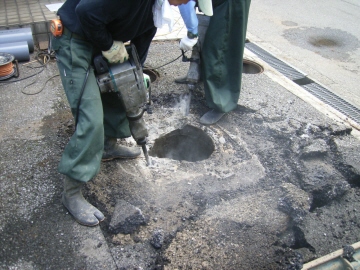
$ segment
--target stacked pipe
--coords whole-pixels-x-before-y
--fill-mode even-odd
[[[30,61],[30,55],[34,50],[34,43],[31,28],[21,28],[17,29],[4,30],[0,31],[0,52],[9,54],[13,55],[17,61]]]

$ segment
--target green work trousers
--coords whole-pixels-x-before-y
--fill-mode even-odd
[[[88,42],[80,38],[76,38],[70,33],[57,38],[52,38],[52,48],[55,52],[59,71],[64,89],[73,115],[76,120],[77,111],[79,114],[76,129],[65,148],[58,168],[59,172],[73,179],[84,182],[91,180],[99,171],[104,147],[104,134],[109,137],[123,138],[131,136],[128,121],[126,117],[126,113],[120,103],[120,101],[115,94],[105,94],[101,95],[96,80],[93,69],[90,65],[93,57],[93,46]],[[79,105],[79,110],[77,110],[80,93],[84,83],[86,83]],[[88,70],[88,79],[84,81]]]
[[[204,83],[204,88],[207,105],[211,108],[225,113],[235,109],[240,95],[243,63],[242,64],[249,10],[251,0],[213,0],[213,15],[210,19],[210,22],[205,36],[201,54],[202,64],[202,72]]]

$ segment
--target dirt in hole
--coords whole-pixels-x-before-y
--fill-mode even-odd
[[[194,127],[190,125],[186,125],[183,128],[175,130],[155,140],[154,145],[152,149],[149,154],[152,156],[162,158],[166,158],[178,160],[183,160],[193,162],[200,161],[209,158],[214,150],[214,144],[211,138],[199,128]]]

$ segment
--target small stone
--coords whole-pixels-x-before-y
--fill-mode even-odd
[[[123,200],[118,200],[115,206],[114,212],[110,222],[109,229],[112,233],[116,234],[120,233],[127,234],[134,232],[139,226],[146,224],[145,219],[140,209],[134,206]]]
[[[209,266],[209,262],[205,261],[203,261],[202,264],[203,267],[208,267]]]
[[[312,141],[312,144],[304,148],[301,155],[302,158],[305,158],[317,156],[317,157],[326,155],[328,150],[327,148],[328,148],[326,143],[324,140],[320,139]]]
[[[164,240],[164,233],[162,229],[157,229],[153,232],[152,239],[151,238],[150,242],[154,248],[159,249],[162,247]]]

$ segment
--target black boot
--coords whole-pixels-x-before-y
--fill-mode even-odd
[[[64,205],[73,216],[77,222],[83,225],[88,226],[95,226],[105,219],[104,215],[96,208],[88,202],[86,201],[81,192],[81,189],[84,183],[79,181],[74,180],[68,177],[66,177],[64,181],[64,191],[62,195],[62,202]]]
[[[141,151],[139,147],[129,147],[117,145],[117,138],[105,137],[104,146],[104,152],[102,158],[103,161],[106,161],[118,158],[134,158],[138,157],[141,153]]]

